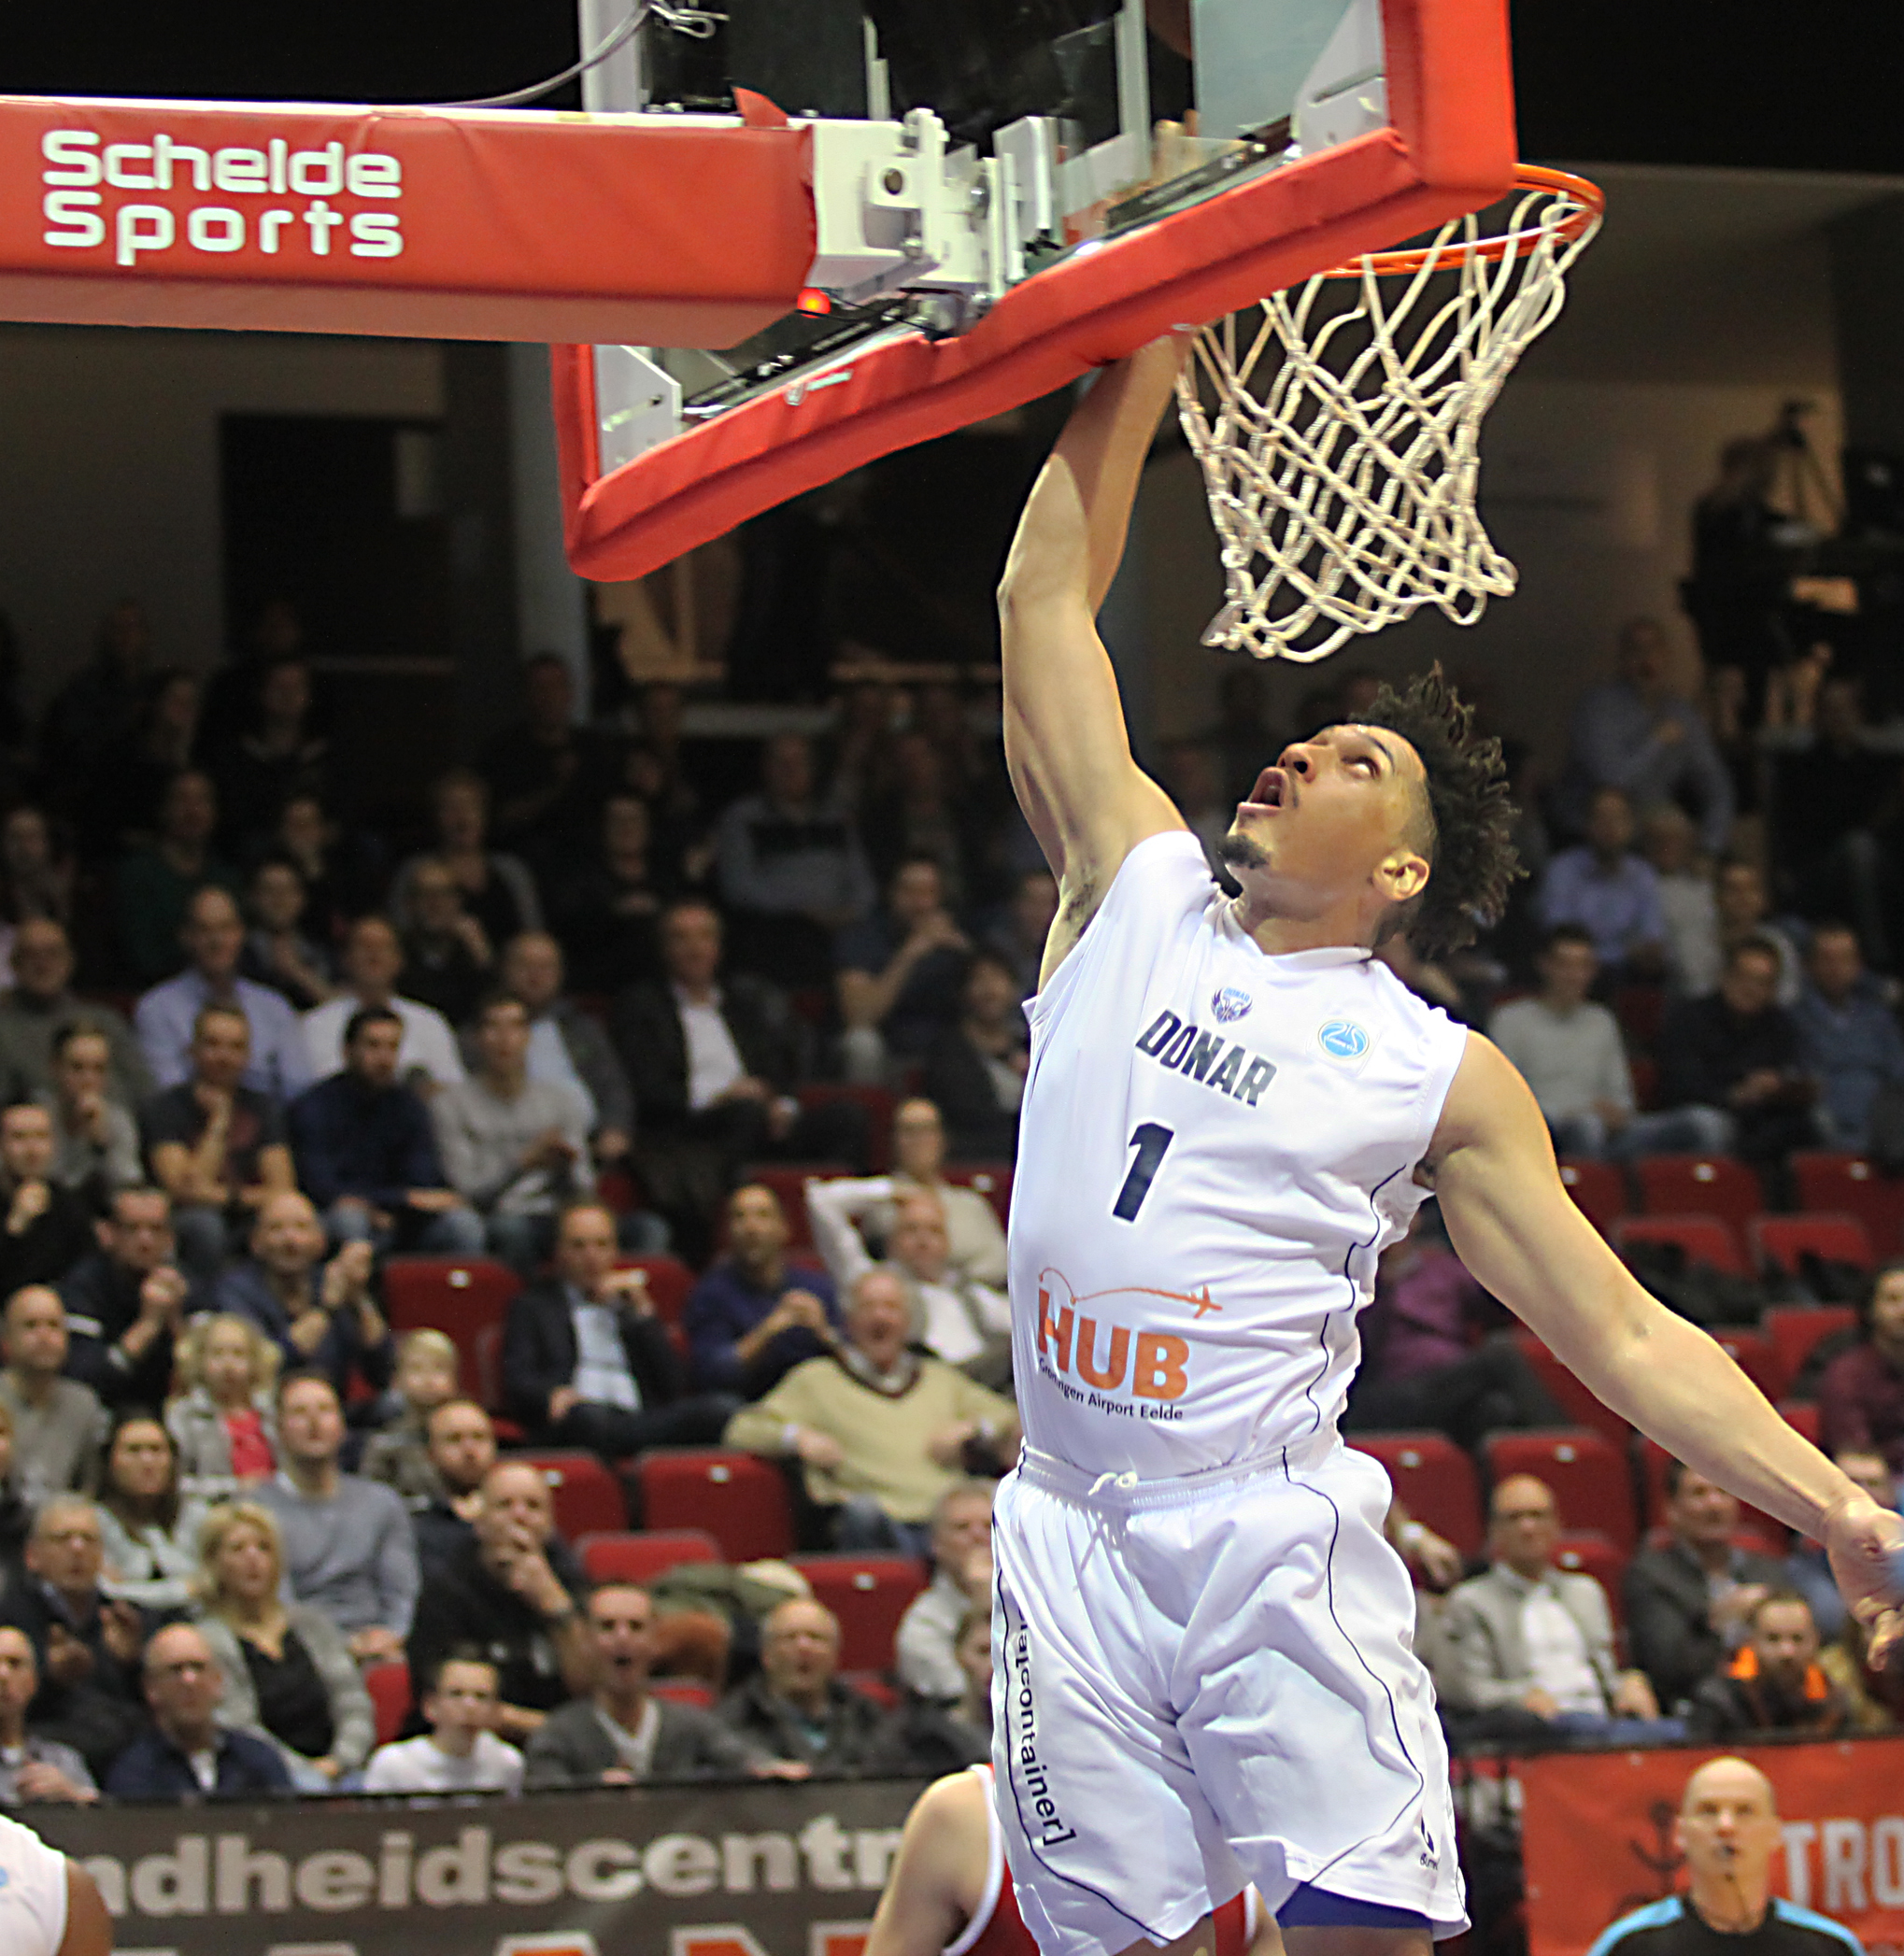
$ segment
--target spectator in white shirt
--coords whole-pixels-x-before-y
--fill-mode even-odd
[[[497,1667],[473,1650],[452,1652],[442,1660],[420,1697],[422,1713],[431,1727],[429,1734],[379,1748],[372,1756],[363,1781],[365,1792],[423,1793],[486,1792],[520,1793],[523,1774],[523,1754],[494,1734],[500,1705]]]
[[[313,1079],[323,1079],[343,1070],[346,1028],[357,1012],[370,1007],[395,1012],[404,1026],[398,1063],[401,1076],[424,1094],[462,1082],[465,1073],[449,1023],[433,1007],[397,994],[396,987],[405,962],[401,943],[393,926],[382,916],[367,915],[351,924],[343,953],[344,988],[340,995],[303,1014],[301,1023]]]
[[[972,1609],[985,1607],[990,1596],[992,1571],[990,1531],[995,1483],[973,1479],[955,1482],[940,1497],[932,1512],[930,1533],[933,1580],[908,1606],[896,1633],[897,1670],[902,1682],[917,1696],[950,1706],[964,1696],[968,1680],[959,1663],[956,1649],[959,1627]]]
[[[1489,1569],[1453,1590],[1442,1615],[1436,1682],[1442,1700],[1456,1712],[1484,1713],[1509,1710],[1577,1733],[1599,1736],[1611,1724],[1630,1721],[1658,1722],[1658,1706],[1643,1671],[1620,1669],[1614,1659],[1611,1615],[1604,1591],[1591,1576],[1559,1569],[1554,1561],[1561,1529],[1552,1491],[1532,1475],[1513,1475],[1499,1483],[1490,1501]],[[1677,1722],[1660,1722],[1652,1739],[1684,1736]]]
[[[1656,872],[1660,901],[1666,923],[1666,964],[1669,985],[1677,996],[1691,998],[1704,996],[1717,989],[1723,964],[1718,911],[1712,876],[1698,852],[1698,832],[1690,817],[1675,804],[1667,803],[1649,812],[1642,826],[1642,852]]]
[[[902,1281],[911,1315],[913,1340],[993,1390],[1009,1391],[1011,1305],[1003,1292],[962,1275],[952,1264],[945,1211],[937,1195],[924,1191],[900,1195],[894,1204],[887,1267]],[[847,1295],[874,1262],[857,1226],[860,1216],[875,1201],[892,1198],[892,1184],[884,1177],[807,1182],[806,1194],[814,1235],[840,1294]]]

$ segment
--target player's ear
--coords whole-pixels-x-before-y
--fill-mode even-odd
[[[1419,852],[1404,847],[1394,852],[1379,865],[1376,875],[1385,894],[1395,903],[1407,902],[1420,894],[1428,881],[1430,865]]]

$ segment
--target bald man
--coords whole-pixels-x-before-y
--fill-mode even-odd
[[[1864,1956],[1859,1940],[1840,1924],[1769,1892],[1770,1859],[1783,1843],[1774,1789],[1763,1772],[1741,1758],[1712,1759],[1693,1773],[1684,1789],[1673,1836],[1689,1877],[1687,1890],[1617,1920],[1591,1948],[1592,1956]]]
[[[1554,1563],[1561,1523],[1553,1493],[1534,1476],[1514,1474],[1497,1485],[1489,1506],[1489,1570],[1456,1587],[1448,1599],[1442,1629],[1446,1657],[1436,1665],[1438,1689],[1450,1709],[1478,1714],[1513,1710],[1571,1731],[1595,1734],[1617,1722],[1622,1736],[1640,1743],[1628,1722],[1658,1722],[1659,1729],[1642,1735],[1646,1742],[1681,1737],[1684,1729],[1678,1721],[1659,1721],[1656,1702],[1643,1672],[1619,1669],[1614,1661],[1612,1620],[1604,1591],[1592,1576],[1562,1570]]]
[[[483,1478],[470,1539],[434,1567],[419,1605],[407,1652],[414,1680],[426,1680],[453,1649],[472,1645],[496,1666],[502,1701],[496,1729],[502,1738],[519,1747],[540,1729],[548,1711],[591,1689],[594,1656],[587,1624],[579,1613],[582,1572],[555,1533],[552,1498],[545,1473],[534,1465],[504,1459],[492,1466]]]

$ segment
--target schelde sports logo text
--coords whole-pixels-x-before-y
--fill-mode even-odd
[[[376,151],[347,151],[341,140],[302,149],[278,136],[259,147],[233,146],[211,149],[177,140],[163,129],[141,140],[107,140],[92,129],[54,129],[41,138],[43,244],[63,249],[108,251],[118,266],[135,267],[156,256],[181,254],[214,261],[249,250],[272,257],[390,259],[405,249],[400,211],[390,207],[404,195],[403,166],[396,156]]]

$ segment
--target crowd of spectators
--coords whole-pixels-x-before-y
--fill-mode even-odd
[[[0,842],[0,1801],[442,1792],[950,1770],[988,1752],[990,1489],[1017,1449],[1002,1228],[973,1169],[1008,1179],[1027,1066],[1024,1014],[1059,895],[1012,803],[997,744],[950,687],[859,688],[826,741],[780,732],[746,758],[685,737],[679,691],[651,687],[625,726],[576,726],[561,661],[528,662],[523,716],[402,818],[366,824],[363,785],[340,778],[308,665],[287,649],[216,684],[154,667],[137,607],[116,609],[93,663],[56,702]],[[1682,1150],[1745,1158],[1780,1206],[1794,1149],[1876,1146],[1904,1113],[1885,850],[1897,771],[1850,683],[1813,660],[1749,749],[1666,687],[1664,635],[1641,620],[1623,637],[1616,678],[1581,701],[1565,771],[1548,795],[1520,762],[1529,883],[1475,951],[1443,968],[1385,948],[1403,980],[1496,1038],[1530,1082],[1563,1157],[1627,1164]],[[1472,1564],[1397,1509],[1390,1532],[1426,1580],[1418,1633],[1456,1743],[1521,1745],[1894,1729],[1904,1702],[1869,1670],[1815,1552],[1742,1536],[1732,1497],[1675,1465],[1659,1524],[1609,1592],[1562,1554],[1556,1495],[1527,1473],[1489,1486],[1485,1553]],[[586,1449],[616,1468],[654,1447],[726,1446],[784,1474],[802,1547],[911,1557],[924,1580],[877,1679],[843,1672],[841,1623],[789,1563],[592,1581],[525,1446]],[[1440,1427],[1484,1465],[1490,1434],[1561,1424],[1561,1408],[1427,1212],[1383,1260],[1349,1430]],[[1815,1383],[1825,1443],[1885,1500],[1904,1468],[1904,1269],[1888,1269]],[[418,1254],[500,1260],[519,1280],[490,1354],[493,1403],[467,1396],[467,1341],[390,1325],[388,1260]],[[1170,747],[1165,772],[1206,844],[1283,737],[1245,671],[1226,676],[1221,727]],[[662,1318],[637,1258],[671,1250],[694,1274],[684,1310]],[[1371,682],[1350,672],[1302,704],[1305,724],[1354,715]],[[403,1733],[381,1747],[373,1685],[404,1663]]]

